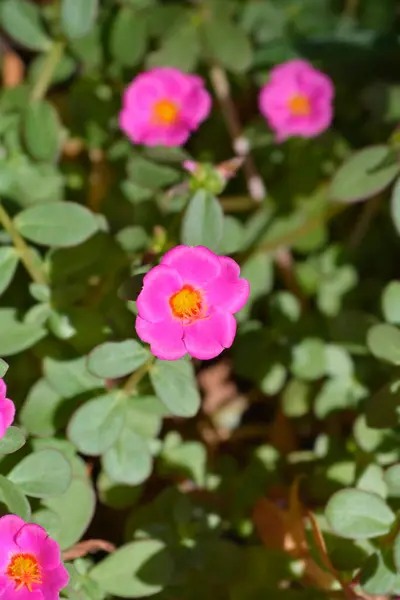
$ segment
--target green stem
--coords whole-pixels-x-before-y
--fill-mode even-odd
[[[123,391],[124,395],[128,396],[132,394],[136,389],[141,380],[142,380],[149,371],[154,363],[155,357],[151,356],[141,367],[131,374],[124,386]]]
[[[62,56],[64,48],[64,41],[55,41],[49,50],[44,66],[36,83],[33,88],[31,95],[31,100],[41,100],[46,94],[51,82],[53,75],[58,63]]]
[[[352,204],[334,204],[329,206],[323,213],[311,218],[299,227],[289,232],[275,238],[257,247],[254,251],[257,252],[274,252],[282,247],[289,247],[299,239],[312,231],[322,223],[327,222],[335,216],[348,208]]]
[[[19,256],[26,269],[32,278],[36,283],[43,284],[47,283],[45,275],[42,271],[36,264],[30,249],[15,227],[11,219],[1,203],[0,204],[0,222],[4,229],[8,233]]]

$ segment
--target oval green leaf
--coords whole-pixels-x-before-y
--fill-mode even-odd
[[[9,479],[18,486],[28,496],[39,498],[44,498],[50,496],[57,496],[64,493],[67,490],[71,480],[71,467],[69,462],[59,451],[51,449],[45,449],[30,454],[21,460],[12,470],[9,474]]]
[[[39,8],[32,3],[25,0],[3,0],[0,4],[0,20],[2,28],[16,41],[23,46],[32,50],[46,50],[50,47],[51,41],[45,31],[41,22]]]
[[[400,365],[400,330],[393,326],[388,324],[377,324],[370,328],[367,335],[367,344],[370,351],[375,357],[386,361],[396,365]]]
[[[7,478],[0,474],[0,502],[2,502],[6,505],[10,512],[17,515],[26,521],[30,521],[31,510],[29,502],[19,487]]]
[[[193,367],[191,363],[185,359],[173,361],[169,361],[157,360],[150,372],[150,378],[156,393],[159,398],[170,411],[173,415],[183,417],[192,417],[198,412],[200,405],[200,397],[195,379]]]
[[[388,146],[382,145],[376,145],[364,149],[356,153],[345,162],[336,173],[331,183],[329,194],[332,199],[339,202],[350,203],[361,201],[370,198],[387,187],[393,180],[399,172],[399,165],[395,162],[387,165],[387,160],[390,154],[390,150]]]
[[[83,242],[93,235],[98,229],[98,223],[93,213],[86,208],[78,204],[70,202],[57,202],[53,203],[40,205],[29,208],[19,213],[14,222],[16,227],[21,235],[29,240],[41,245],[57,247],[66,247],[75,246]]]
[[[376,495],[363,491],[355,489],[343,489],[332,496],[327,505],[325,513],[328,520],[333,530],[341,537],[352,539],[366,539],[376,537],[388,533],[395,520],[395,515],[382,498]]]
[[[217,198],[205,190],[198,190],[192,197],[186,210],[182,223],[181,239],[184,244],[193,246],[202,245],[207,247],[214,251],[218,250],[222,238],[223,232],[224,217],[221,205]]]
[[[87,455],[95,456],[100,455],[111,447],[117,439],[122,429],[124,422],[124,408],[116,399],[116,394],[108,394],[93,399],[81,406],[74,414],[68,425],[68,436],[80,452]]]
[[[147,31],[146,20],[129,7],[124,7],[119,10],[112,27],[110,41],[110,48],[111,54],[115,60],[125,67],[132,67],[139,63],[142,59],[145,53],[147,45]]]
[[[71,39],[81,38],[90,32],[95,22],[98,12],[99,4],[99,0],[62,0],[61,9],[61,23],[64,33]]]
[[[59,152],[61,139],[60,124],[57,112],[47,101],[35,101],[28,104],[23,125],[23,130],[26,146],[32,157],[39,161],[48,162],[55,160]]]
[[[62,550],[69,548],[82,538],[93,517],[96,503],[96,497],[93,489],[88,480],[80,477],[73,477],[70,485],[68,489],[64,494],[53,499],[47,499],[43,502],[47,508],[53,511],[59,518],[60,526],[55,537],[56,541],[60,544]]]
[[[116,483],[131,485],[138,485],[147,479],[151,472],[152,468],[152,457],[146,442],[129,427],[125,427],[114,445],[106,451],[102,458],[102,464],[105,471],[109,478]]]
[[[90,571],[89,576],[97,582],[102,590],[109,594],[124,598],[140,598],[150,596],[158,593],[168,584],[173,568],[171,557],[164,543],[157,540],[140,540],[122,546],[99,563]]]
[[[121,342],[107,342],[97,347],[89,354],[87,363],[88,369],[92,374],[98,377],[110,379],[118,378],[127,375],[145,363],[149,357],[149,353],[138,341],[129,339]]]
[[[25,444],[26,440],[24,435],[20,429],[16,427],[12,426],[7,429],[4,437],[0,439],[0,455],[10,454],[18,450]]]

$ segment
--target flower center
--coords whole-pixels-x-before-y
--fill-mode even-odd
[[[293,116],[309,116],[311,112],[311,106],[310,101],[308,97],[302,94],[295,94],[289,99],[288,105],[289,109]]]
[[[15,582],[17,591],[18,590],[25,586],[31,593],[33,584],[41,584],[42,582],[41,574],[39,564],[36,558],[32,554],[26,553],[20,553],[12,556],[11,560],[6,571],[6,575]]]
[[[153,107],[153,123],[157,125],[172,125],[176,123],[178,119],[179,115],[179,109],[177,105],[173,102],[167,99],[163,99],[156,102]]]
[[[178,318],[184,320],[195,320],[201,317],[203,312],[203,306],[202,297],[199,291],[195,290],[191,285],[184,285],[182,289],[172,295],[169,300],[170,305],[173,315]]]

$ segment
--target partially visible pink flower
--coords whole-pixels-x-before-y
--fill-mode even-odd
[[[138,75],[125,90],[123,98],[123,107],[119,117],[120,127],[134,143],[150,146],[160,145],[169,146],[179,146],[184,144],[190,136],[209,115],[211,108],[211,97],[205,88],[203,80],[198,76],[185,73],[177,69],[169,67],[159,67]]]
[[[194,162],[196,161],[189,160],[185,160],[182,165],[185,170],[192,174],[195,172],[197,167],[199,163]]]
[[[8,428],[13,422],[15,414],[15,406],[12,400],[11,400],[6,397],[7,389],[6,385],[3,379],[0,379],[0,439],[3,438]]]
[[[243,307],[249,297],[249,282],[240,277],[240,266],[231,258],[218,256],[208,249],[201,246],[192,247],[180,245],[167,252],[163,257],[160,264],[149,271],[144,277],[142,290],[137,299],[138,315],[136,322],[136,330],[140,338],[151,345],[151,352],[160,359],[171,360],[179,359],[187,353],[196,358],[204,360],[213,358],[232,345],[236,332],[236,321],[233,315]]]
[[[67,585],[69,578],[67,571],[61,562],[61,558],[59,544],[49,537],[44,529],[36,524],[28,523],[16,515],[7,515],[0,518],[0,599],[5,600],[59,600],[59,591]]]
[[[262,88],[259,98],[260,111],[267,120],[271,128],[275,132],[277,141],[282,141],[293,136],[308,138],[315,137],[324,131],[330,126],[333,116],[334,85],[328,76],[314,68],[307,61],[296,59],[279,65],[272,69],[269,82]]]

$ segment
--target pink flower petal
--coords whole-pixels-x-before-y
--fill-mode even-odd
[[[4,571],[9,562],[9,552],[18,551],[18,547],[15,542],[15,537],[17,533],[26,523],[21,518],[16,515],[6,515],[0,518],[0,573]]]
[[[186,353],[186,349],[182,339],[183,337],[183,327],[181,323],[171,317],[161,322],[151,323],[138,316],[135,324],[137,333],[140,339],[145,342],[150,344],[150,349],[154,356],[164,360],[176,360],[183,357]]]
[[[16,590],[16,587],[12,581],[7,577],[1,575],[0,580],[0,600],[49,600],[41,592],[40,588],[31,590],[31,592],[24,586],[18,590]]]
[[[170,266],[175,269],[180,275],[185,284],[192,284],[201,288],[205,283],[218,276],[221,270],[221,265],[217,256],[210,250],[202,246],[196,246],[192,247],[180,245],[167,252],[161,260],[161,264]]]
[[[61,562],[55,569],[46,572],[45,578],[40,588],[42,592],[44,600],[59,600],[59,591],[64,588],[68,584],[69,580],[69,575],[67,570]]]
[[[236,333],[236,320],[231,314],[217,309],[210,317],[196,322],[191,325],[184,328],[184,343],[188,352],[192,357],[204,360],[209,360],[219,355],[225,348],[229,348],[232,344]]]
[[[162,264],[150,270],[145,276],[143,282],[143,287],[137,299],[137,304],[139,316],[147,321],[155,323],[163,321],[171,316],[171,309],[169,303],[169,299],[171,295],[180,290],[184,284],[176,269]]]
[[[227,257],[220,257],[219,260],[222,267],[220,275],[205,285],[205,289],[207,302],[208,306],[218,307],[230,313],[236,313],[244,306],[248,299],[250,291],[249,281],[239,278],[240,270],[239,265],[233,260]]]
[[[21,552],[32,553],[37,559],[42,568],[46,570],[50,570],[56,568],[60,563],[61,558],[59,544],[48,536],[48,535],[45,529],[33,523],[27,523],[19,530],[15,537],[15,542],[19,547]]]
[[[5,425],[7,428],[13,423],[15,415],[15,406],[12,400],[5,398],[4,400],[0,400],[0,413],[4,419]]]

